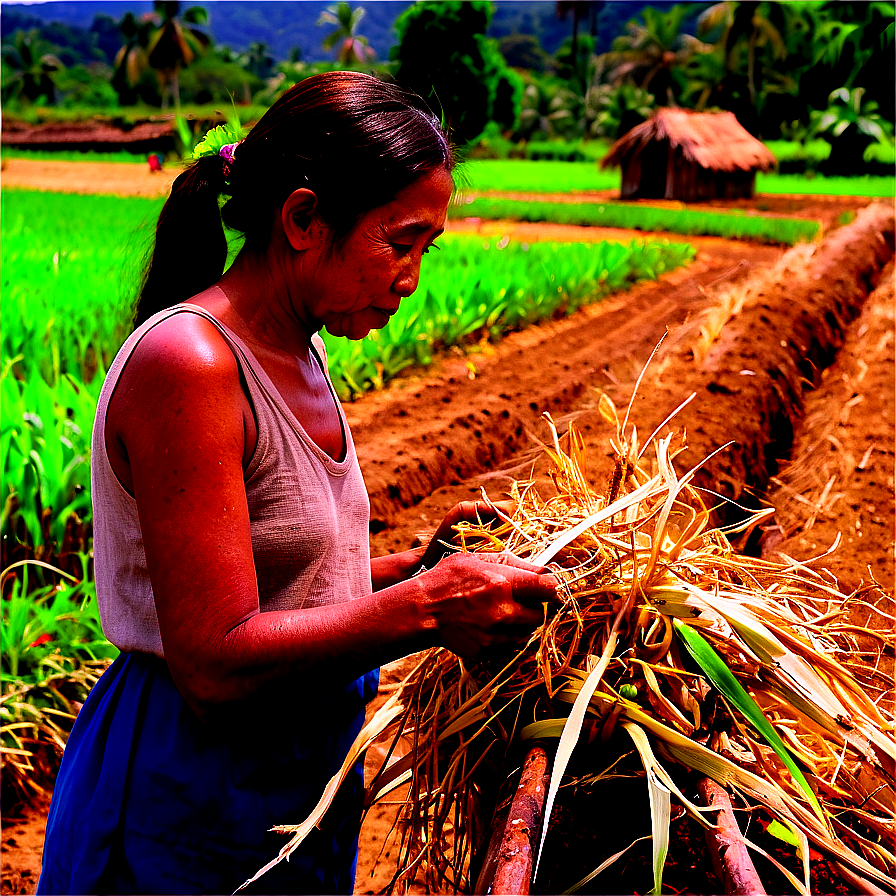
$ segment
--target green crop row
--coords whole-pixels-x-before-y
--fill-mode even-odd
[[[792,218],[779,218],[748,214],[742,211],[712,212],[701,210],[662,208],[622,203],[589,203],[530,201],[479,198],[453,206],[449,213],[454,217],[468,217],[556,223],[568,225],[597,226],[692,235],[707,235],[789,245],[814,239],[821,228],[817,221]]]
[[[102,377],[97,376],[88,384],[74,374],[64,373],[52,387],[38,373],[23,380],[15,377],[8,362],[0,374],[0,397],[2,401],[0,420],[0,445],[4,486],[1,534],[3,569],[11,562],[32,557],[69,564],[71,555],[87,549],[92,517],[89,462],[91,434]]]
[[[82,554],[79,577],[55,574],[56,583],[42,584],[46,571],[32,564],[20,564],[7,569],[2,578],[3,599],[0,603],[0,656],[2,660],[2,692],[0,696],[0,746],[3,752],[3,799],[27,800],[51,785],[58,765],[58,758],[79,709],[93,685],[119,651],[105,639],[98,616],[94,584],[86,577],[87,556]]]
[[[35,369],[52,385],[66,372],[89,382],[97,371],[106,370],[128,330],[129,309],[139,281],[140,268],[151,240],[154,225],[163,200],[5,190],[0,195],[2,214],[2,284],[4,324],[0,345],[4,365],[13,361],[17,375],[28,377]]]

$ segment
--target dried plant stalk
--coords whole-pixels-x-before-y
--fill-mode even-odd
[[[675,768],[695,770],[751,801],[760,801],[789,830],[858,877],[890,892],[896,887],[894,854],[894,717],[879,707],[881,695],[893,692],[893,627],[874,629],[852,625],[848,612],[863,596],[841,594],[830,580],[799,564],[778,564],[736,554],[725,532],[710,527],[710,514],[699,492],[689,485],[695,470],[679,477],[672,462],[684,445],[680,436],[653,437],[639,450],[637,434],[604,398],[600,409],[615,429],[616,472],[603,495],[588,481],[584,442],[572,426],[562,439],[552,425],[553,493],[547,496],[532,482],[515,482],[510,490],[513,510],[500,525],[461,527],[457,537],[459,551],[511,554],[550,565],[562,582],[562,601],[516,655],[470,665],[442,648],[427,652],[393,697],[404,709],[390,728],[394,748],[410,741],[410,751],[381,769],[369,786],[372,800],[411,779],[399,820],[402,847],[391,889],[405,892],[415,878],[431,891],[468,889],[470,856],[481,834],[472,810],[482,789],[482,764],[500,767],[512,750],[528,739],[586,735],[608,742],[620,721],[637,741],[648,778],[661,782],[703,825],[710,822],[676,789]],[[718,694],[718,682],[687,665],[677,632],[683,626],[702,635],[760,713]],[[878,643],[880,655],[858,665],[850,661],[860,637]],[[801,870],[784,871],[799,892],[808,892],[808,857]],[[570,704],[584,717],[570,733]],[[762,521],[757,513],[741,529]],[[283,853],[299,844],[294,836]]]

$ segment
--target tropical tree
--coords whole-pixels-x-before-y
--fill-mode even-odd
[[[528,34],[521,34],[518,32],[498,38],[499,49],[509,66],[516,69],[523,69],[538,72],[544,72],[549,66],[551,56],[541,47],[537,36]]]
[[[398,41],[391,51],[391,58],[398,63],[395,75],[397,81],[427,98],[436,110],[442,112],[458,141],[464,143],[473,141],[482,133],[489,121],[494,121],[507,131],[517,123],[523,86],[521,78],[508,67],[495,41],[485,36],[492,14],[492,4],[486,0],[423,0],[407,8],[395,22]]]
[[[723,47],[715,47],[708,52],[695,53],[683,66],[686,77],[686,84],[681,97],[683,105],[701,112],[712,106],[726,106],[723,93],[725,80],[728,71]]]
[[[237,61],[250,73],[261,80],[265,80],[271,75],[275,59],[270,54],[267,44],[262,41],[252,41],[245,53],[240,54]]]
[[[655,97],[644,89],[631,84],[622,84],[618,85],[602,84],[589,91],[587,99],[591,123],[590,136],[603,137],[616,139],[649,118],[656,108]]]
[[[725,62],[725,72],[721,90],[729,95],[727,106],[735,111],[742,124],[753,133],[760,134],[760,119],[765,94],[776,92],[797,92],[798,84],[792,77],[788,78],[784,61],[788,56],[787,33],[805,12],[806,3],[787,4],[766,0],[746,2],[724,0],[705,9],[698,18],[698,34],[719,33],[716,45],[721,48]],[[745,101],[738,109],[732,98],[739,92],[732,82],[743,76],[744,68],[746,89]]]
[[[168,0],[154,0],[154,10],[158,27],[150,37],[146,54],[149,65],[156,72],[161,88],[162,107],[167,108],[169,98],[173,100],[176,106],[180,105],[179,71],[188,65],[211,44],[211,40],[203,28],[208,22],[207,12],[201,7],[190,7],[180,14],[180,2]]]
[[[692,35],[681,33],[682,25],[688,11],[686,6],[676,5],[663,11],[646,6],[641,13],[641,19],[632,19],[626,25],[627,33],[614,39],[610,51],[600,57],[607,68],[607,75],[610,82],[618,84],[628,81],[654,94],[659,105],[676,105],[685,83],[684,64],[697,52],[708,52],[711,48]]]
[[[512,137],[517,140],[548,139],[571,139],[580,135],[582,97],[565,82],[552,78],[540,78],[531,76],[526,79],[526,83],[522,95],[519,121]]]
[[[581,96],[585,94],[585,86],[589,81],[590,66],[594,59],[595,42],[591,35],[579,35],[575,41],[571,38],[566,38],[554,54],[554,68],[557,76],[567,81],[572,89],[577,90]]]
[[[3,96],[6,100],[19,97],[32,103],[43,98],[49,102],[53,102],[56,90],[56,76],[64,70],[64,66],[54,51],[54,47],[39,37],[38,30],[24,31],[18,28],[13,34],[10,42],[2,45],[2,56],[5,66],[3,85]]]
[[[865,151],[874,143],[893,144],[893,126],[879,115],[877,102],[865,99],[865,89],[861,87],[850,90],[843,86],[830,94],[828,108],[821,112],[813,112],[809,137],[817,136],[830,143],[831,151],[825,167],[830,173],[843,174],[860,173]]]
[[[877,102],[883,116],[892,122],[896,108],[894,71],[896,67],[894,34],[896,30],[896,2],[863,2],[859,3],[825,2],[814,8],[815,21],[811,60],[801,86],[809,105],[823,110],[830,92],[842,86],[849,90],[860,85],[866,89],[866,99]]]
[[[361,65],[372,60],[375,54],[367,39],[357,33],[358,25],[365,15],[364,7],[352,8],[348,2],[338,2],[321,13],[317,21],[318,26],[332,25],[336,27],[322,40],[323,48],[329,51],[336,48],[336,58],[341,65],[350,66]]]
[[[584,88],[586,81],[586,71],[577,65],[580,57],[579,48],[579,33],[580,23],[586,19],[588,20],[592,49],[597,32],[597,21],[599,13],[605,4],[602,0],[558,0],[555,4],[555,11],[558,18],[563,19],[570,17],[572,21],[572,31],[569,54],[573,63],[574,77],[579,79],[580,87]]]
[[[136,99],[135,90],[144,72],[149,70],[147,50],[152,32],[156,29],[151,16],[144,16],[139,19],[129,12],[124,15],[118,27],[124,42],[115,57],[112,84],[117,93],[122,104],[129,104]]]

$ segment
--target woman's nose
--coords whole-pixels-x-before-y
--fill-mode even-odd
[[[419,261],[405,267],[394,281],[393,286],[394,292],[403,298],[409,297],[416,290],[419,281],[420,265]]]

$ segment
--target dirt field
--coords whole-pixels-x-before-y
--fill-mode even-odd
[[[640,433],[648,434],[693,392],[697,396],[672,424],[688,433],[689,452],[678,467],[684,470],[731,440],[733,444],[701,471],[699,484],[750,507],[770,501],[778,511],[760,539],[743,547],[772,556],[778,551],[806,561],[825,554],[840,537],[836,551],[816,562],[839,577],[845,590],[871,584],[873,596],[894,594],[894,433],[893,204],[846,198],[819,199],[759,196],[751,206],[771,213],[818,217],[828,230],[823,242],[791,250],[716,239],[691,240],[699,250],[693,265],[564,319],[548,323],[466,355],[449,355],[436,367],[346,407],[372,502],[372,548],[377,554],[399,549],[433,526],[452,504],[485,491],[500,498],[506,475],[529,476],[537,440],[546,436],[542,415],[548,411],[558,423],[574,418],[587,441],[593,470],[607,469],[607,430],[595,411],[601,390],[624,408],[654,347],[667,334],[638,391],[632,413]],[[39,867],[45,805],[4,820],[2,893],[34,893]],[[363,829],[357,893],[376,893],[391,877],[389,848],[379,856],[392,818],[388,807],[372,811]],[[605,230],[473,222],[452,223],[452,229],[504,234],[514,239],[607,239]],[[125,179],[79,166],[93,187],[101,183],[118,193]],[[3,172],[3,186],[28,185],[26,167],[14,159]],[[30,185],[58,189],[60,184],[45,173]],[[860,212],[852,224],[836,227],[846,211]],[[70,165],[62,175],[68,189],[77,189]],[[400,672],[401,662],[384,669],[384,683]],[[147,171],[138,189],[158,184]]]

